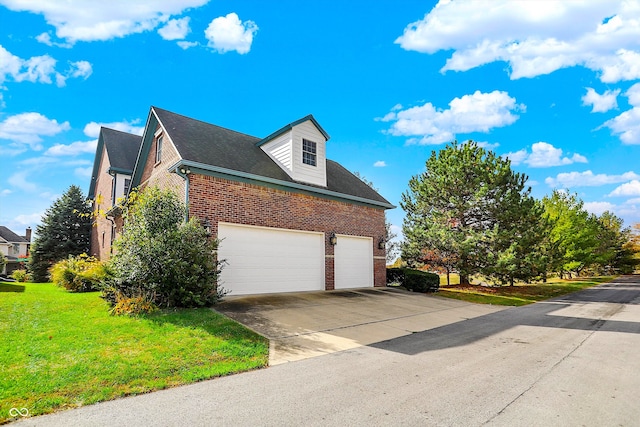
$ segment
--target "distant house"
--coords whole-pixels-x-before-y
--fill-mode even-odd
[[[115,131],[102,128],[89,195],[102,209],[109,210],[119,194],[117,176],[107,173],[114,168],[115,150],[128,151],[121,156],[131,162],[133,151],[138,151],[134,163],[122,163],[121,175],[131,180],[129,188],[155,186],[174,190],[188,206],[188,215],[196,218],[220,240],[219,255],[227,264],[222,273],[222,285],[234,295],[385,286],[385,209],[395,208],[386,199],[339,164],[326,158],[326,146],[329,136],[312,115],[285,125],[264,138],[255,137],[153,107],[149,113],[142,139],[133,135],[117,135],[120,144],[108,144]],[[117,213],[112,209],[113,216],[99,222],[92,232],[92,253],[103,259],[108,256],[111,241],[118,229]],[[106,194],[115,194],[105,203]]]
[[[9,275],[15,270],[21,268],[21,263],[26,261],[29,253],[32,232],[31,228],[27,228],[24,236],[20,236],[4,226],[0,226],[0,254],[4,255],[7,261],[6,264],[0,273],[3,275]]]

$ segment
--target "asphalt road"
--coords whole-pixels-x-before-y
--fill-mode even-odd
[[[587,426],[640,425],[640,277],[625,277],[617,281],[555,300],[507,310],[372,345],[238,375],[24,420],[16,424],[22,426],[295,426],[400,425],[491,426]]]

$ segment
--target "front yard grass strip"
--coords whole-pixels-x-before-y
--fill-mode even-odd
[[[515,286],[490,286],[472,285],[463,287],[459,285],[441,286],[437,295],[444,297],[476,303],[511,306],[520,306],[572,293],[613,280],[617,276],[601,276],[603,277],[584,278],[568,280],[555,279],[546,283],[532,284],[519,284]]]
[[[98,293],[70,293],[51,284],[0,283],[0,424],[13,420],[9,413],[11,408],[26,408],[32,416],[111,399],[153,391],[216,377],[264,367],[268,364],[268,340],[208,308],[162,311],[137,318],[108,315],[108,304],[100,298]]]

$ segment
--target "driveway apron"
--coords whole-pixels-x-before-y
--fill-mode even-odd
[[[254,296],[228,297],[216,306],[216,310],[247,326],[270,340],[270,366],[351,349],[392,339],[500,311],[506,307],[487,305],[474,305],[429,294],[414,293],[392,288],[369,288],[348,290],[271,294]]]

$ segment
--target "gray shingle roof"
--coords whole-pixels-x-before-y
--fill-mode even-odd
[[[116,130],[102,127],[101,131],[106,149],[108,154],[111,167],[126,171],[132,172],[135,165],[142,138],[139,136]]]
[[[286,182],[301,184],[311,188],[324,188],[305,183],[301,183],[294,180],[282,169],[257,145],[262,139],[217,126],[170,112],[156,107],[152,107],[160,122],[168,133],[183,160],[191,161],[199,163]],[[336,162],[327,159],[326,167],[327,181],[326,190],[333,192],[373,201],[392,206],[388,201],[346,169]]]
[[[28,239],[27,241],[23,236],[20,236],[16,234],[5,226],[0,226],[0,237],[7,241],[7,242],[14,243],[29,243]]]

